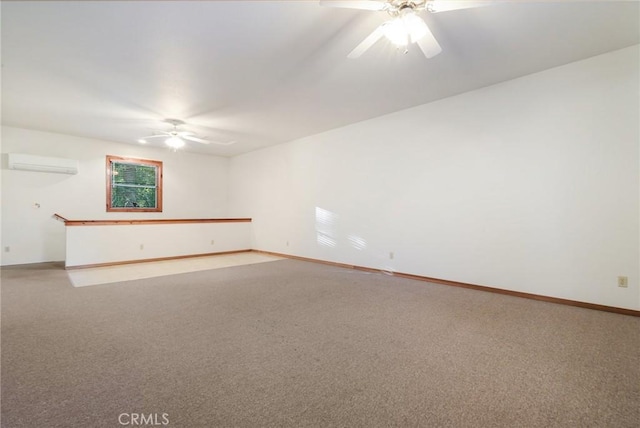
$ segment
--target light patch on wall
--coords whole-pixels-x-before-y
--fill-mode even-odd
[[[367,243],[365,239],[355,235],[348,235],[348,240],[352,246],[354,248],[358,250],[362,250],[366,248],[367,247]]]
[[[322,246],[335,247],[337,246],[337,242],[335,234],[335,226],[338,216],[332,212],[316,206],[315,212],[316,232],[317,243]]]
[[[317,233],[317,243],[324,246],[331,247],[336,247],[337,245],[337,241],[331,237],[325,234],[318,232]]]

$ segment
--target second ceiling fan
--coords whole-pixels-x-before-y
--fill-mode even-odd
[[[399,48],[406,50],[409,44],[415,43],[427,58],[431,58],[439,54],[442,50],[438,42],[418,13],[425,10],[432,13],[491,5],[492,1],[452,0],[324,0],[319,0],[322,6],[387,12],[392,18],[379,26],[354,49],[349,53],[348,58],[358,58],[384,36]]]
[[[184,121],[176,119],[165,119],[163,122],[172,126],[173,128],[167,131],[163,130],[154,130],[154,134],[142,138],[138,140],[141,143],[146,143],[148,139],[159,138],[164,138],[167,145],[175,150],[184,146],[185,144],[185,140],[196,142],[203,144],[208,144],[213,143],[219,145],[230,145],[235,143],[235,141],[223,142],[210,140],[205,137],[199,137],[192,132],[181,130],[177,127],[185,125]]]

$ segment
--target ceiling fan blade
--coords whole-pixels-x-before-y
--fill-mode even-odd
[[[384,23],[379,26],[357,46],[349,53],[347,57],[351,59],[354,59],[359,57],[381,38],[384,34],[384,27],[387,23]]]
[[[426,8],[429,12],[433,13],[444,12],[454,10],[464,9],[487,6],[494,5],[496,1],[484,0],[431,0],[427,2]]]
[[[204,144],[211,144],[211,143],[219,145],[229,145],[237,143],[235,142],[237,141],[222,142],[220,141],[208,140],[200,138],[190,135],[182,135],[181,138],[191,141],[192,141]]]
[[[168,134],[163,134],[157,135],[159,134],[155,134],[153,135],[142,137],[142,139],[157,138],[163,137],[164,138],[170,137],[170,135]]]
[[[384,9],[387,3],[383,1],[371,0],[320,0],[320,5],[330,7],[343,8],[360,9],[364,10],[379,11]]]
[[[425,35],[421,38],[416,41],[416,42],[423,53],[428,59],[433,57],[437,55],[443,50],[432,33],[427,26],[427,31]]]
[[[190,135],[183,133],[180,137],[187,140],[192,141],[193,141],[204,144],[208,144],[211,142],[210,141]]]

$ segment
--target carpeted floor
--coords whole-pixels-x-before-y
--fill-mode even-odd
[[[2,427],[119,427],[142,414],[158,425],[168,420],[168,427],[639,427],[640,415],[640,318],[421,282],[293,260],[271,262],[81,288],[72,287],[63,268],[58,263],[2,268]]]
[[[157,277],[236,266],[248,264],[269,262],[283,259],[280,257],[248,251],[236,253],[225,254],[146,262],[98,267],[66,270],[70,280],[74,287],[89,286]]]

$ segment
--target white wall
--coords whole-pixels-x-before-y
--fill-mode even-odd
[[[251,222],[234,222],[232,223],[196,223],[129,225],[68,226],[67,233],[65,267],[72,267],[129,261],[225,252],[251,249]]]
[[[65,227],[62,223],[52,219],[52,214],[58,213],[69,219],[90,219],[213,218],[226,217],[228,209],[228,159],[224,158],[137,146],[2,126],[2,265],[65,260]],[[105,158],[107,154],[150,159],[163,161],[163,213],[107,213],[105,207],[106,200],[105,181]],[[7,170],[7,153],[18,153],[76,159],[80,161],[79,173],[75,175]],[[40,208],[33,208],[36,203],[40,204]]]
[[[639,273],[640,201],[638,46],[607,54],[285,144],[233,158],[230,167],[230,216],[253,217],[254,248],[308,257],[625,308],[640,309]],[[629,276],[629,288],[617,288],[618,275]]]

